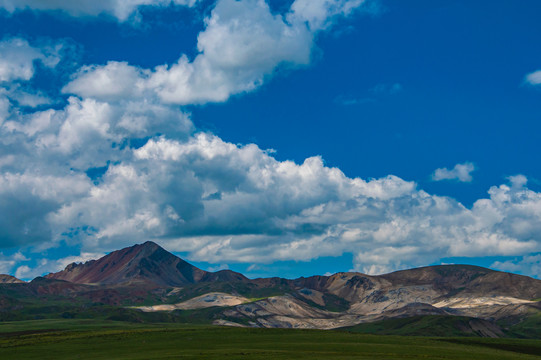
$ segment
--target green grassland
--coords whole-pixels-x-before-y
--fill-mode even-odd
[[[510,326],[506,326],[507,324],[503,323],[502,325],[507,327],[507,335],[511,337],[541,339],[541,313],[537,313],[523,319],[517,323]]]
[[[359,324],[351,327],[345,328],[345,330],[358,333],[382,335],[424,336],[443,336],[447,337],[452,336],[458,337],[469,336],[480,336],[473,332],[468,334],[460,328],[466,328],[471,318],[456,316],[428,315],[430,316],[415,316],[404,318],[394,318],[375,322]]]
[[[0,323],[0,359],[187,359],[194,358],[219,359],[410,359],[539,359],[541,355],[541,340],[457,338],[408,337],[361,334],[343,331],[276,329],[229,328],[204,325],[160,324],[142,324],[112,321],[61,319],[48,319],[44,320],[7,322]]]
[[[467,332],[468,324],[473,318],[458,316],[427,315],[425,316],[415,316],[403,318],[395,318],[374,322],[360,324],[343,329],[352,332],[365,334],[386,335],[444,337],[478,337],[483,335],[475,331]],[[536,313],[517,322],[509,323],[505,321],[497,322],[503,332],[504,336],[508,338],[537,339],[541,339],[541,313]]]

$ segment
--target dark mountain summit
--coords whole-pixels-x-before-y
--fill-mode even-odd
[[[84,284],[105,284],[109,285],[134,283],[161,286],[181,286],[200,282],[215,281],[235,281],[248,280],[243,275],[227,270],[220,271],[215,273],[204,271],[194,266],[165,250],[155,243],[149,241],[144,243],[125,248],[111,253],[97,260],[92,260],[81,264],[73,263],[67,266],[62,272],[48,274],[45,278],[64,280],[75,283]]]

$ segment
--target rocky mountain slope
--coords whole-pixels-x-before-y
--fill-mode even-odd
[[[13,276],[5,274],[0,274],[0,284],[19,283],[24,283],[24,281],[20,280]]]
[[[250,279],[231,271],[208,272],[197,268],[151,242],[115,251],[99,259],[80,264],[70,264],[62,271],[23,284],[5,276],[6,282],[0,286],[0,319],[14,317],[12,310],[23,311],[48,304],[72,304],[71,310],[63,313],[73,316],[91,311],[103,311],[113,305],[122,315],[113,315],[115,319],[123,316],[140,321],[145,317],[158,317],[163,321],[199,321],[232,326],[314,328],[324,329],[351,328],[365,324],[397,324],[392,319],[415,318],[430,318],[430,321],[419,320],[416,324],[433,324],[436,319],[456,318],[461,321],[441,321],[446,324],[456,324],[464,332],[472,332],[484,336],[499,336],[509,329],[526,324],[541,323],[541,280],[469,265],[432,266],[373,276],[351,272],[289,280],[280,278]]]
[[[80,284],[94,284],[101,285],[122,284],[126,285],[132,283],[159,286],[179,286],[201,282],[247,280],[243,275],[227,270],[220,271],[215,273],[203,271],[168,252],[153,242],[149,241],[143,244],[136,245],[113,252],[97,260],[93,260],[80,264],[73,263],[69,265],[62,271],[47,275],[46,278],[51,279],[63,280]]]

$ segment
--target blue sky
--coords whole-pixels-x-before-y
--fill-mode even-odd
[[[0,7],[0,271],[26,279],[60,269],[71,262],[91,259],[122,247],[151,240],[205,269],[231,268],[251,276],[303,276],[353,270],[374,274],[429,264],[466,263],[541,277],[541,170],[536,158],[541,140],[538,111],[541,94],[540,4],[536,1],[454,2],[435,1],[361,0],[240,0],[138,0],[129,4],[114,0],[82,4],[65,0],[52,3],[6,0]]]

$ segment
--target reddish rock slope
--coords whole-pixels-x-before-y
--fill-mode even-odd
[[[227,270],[212,273],[201,270],[165,250],[155,243],[149,241],[142,244],[136,245],[113,252],[99,259],[80,264],[73,263],[67,266],[62,272],[48,274],[45,278],[52,279],[65,280],[70,282],[82,284],[106,284],[110,285],[119,284],[140,283],[159,286],[181,286],[200,282],[213,281],[241,281],[246,279],[243,275]]]

